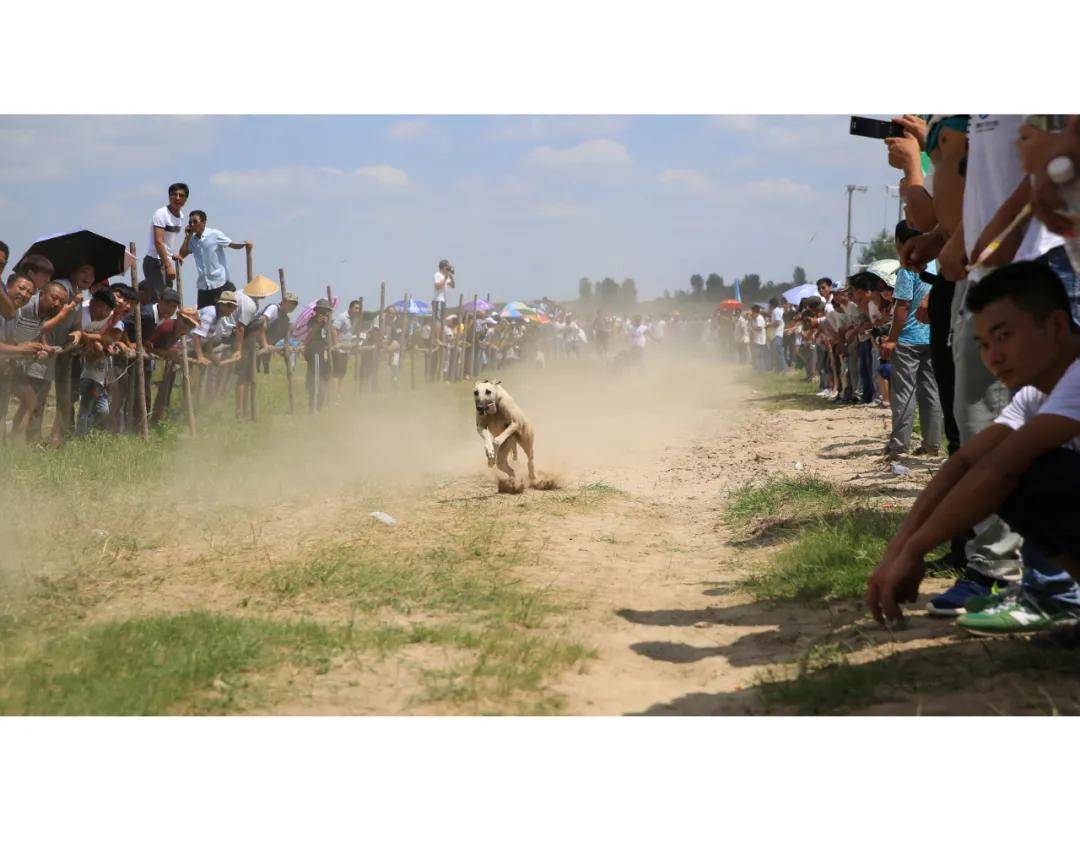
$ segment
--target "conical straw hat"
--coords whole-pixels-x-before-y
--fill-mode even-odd
[[[264,276],[258,275],[245,287],[244,292],[247,296],[258,299],[264,298],[279,293],[279,285]]]

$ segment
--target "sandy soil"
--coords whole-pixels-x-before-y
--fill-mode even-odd
[[[243,576],[301,556],[325,538],[376,536],[368,512],[384,508],[398,517],[395,543],[453,524],[461,508],[477,501],[511,519],[530,543],[530,561],[505,575],[547,588],[568,611],[551,625],[596,652],[596,659],[550,683],[569,714],[736,714],[762,711],[757,685],[825,636],[839,633],[858,644],[853,663],[913,649],[981,650],[956,636],[952,625],[914,613],[906,630],[892,635],[870,625],[858,603],[778,604],[753,602],[739,587],[762,553],[733,546],[722,516],[726,492],[740,484],[798,470],[872,490],[884,507],[907,507],[937,462],[909,458],[910,475],[897,477],[879,457],[888,412],[873,408],[818,406],[811,397],[784,404],[751,389],[744,371],[711,361],[655,351],[644,369],[612,376],[597,360],[538,373],[524,369],[508,371],[504,381],[537,427],[537,465],[571,491],[592,483],[622,490],[584,508],[544,507],[548,492],[499,495],[472,427],[471,386],[460,384],[448,418],[446,403],[414,394],[397,406],[393,425],[367,415],[325,447],[333,461],[309,455],[311,484],[271,489],[232,520],[190,518],[197,528],[157,548],[122,557],[106,577],[83,581],[80,617],[90,622],[158,612],[203,608],[239,614],[347,616],[348,611],[260,594]],[[245,710],[286,714],[441,713],[454,707],[416,703],[419,675],[454,660],[450,653],[416,646],[383,660],[360,656],[338,657],[325,675],[286,666],[261,680],[262,698]],[[1077,704],[1080,693],[1030,690],[1018,704],[1011,682],[998,680],[984,691],[873,706],[867,713],[986,712],[998,706],[1045,712],[1047,704]],[[928,594],[944,585],[930,580]]]

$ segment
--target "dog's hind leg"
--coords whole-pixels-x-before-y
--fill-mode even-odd
[[[498,469],[505,473],[512,481],[515,477],[515,473],[513,469],[509,464],[508,459],[510,448],[509,444],[504,442],[503,446],[500,447],[497,454],[497,465]]]
[[[534,483],[536,479],[534,467],[534,440],[531,436],[521,438],[521,444],[527,458],[528,471],[528,475],[530,483]]]

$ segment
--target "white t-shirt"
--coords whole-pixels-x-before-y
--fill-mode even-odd
[[[647,325],[642,324],[633,328],[630,334],[630,340],[633,347],[645,349],[647,334],[649,329]]]
[[[448,280],[448,276],[440,271],[437,271],[434,277],[434,302],[446,302],[445,292]]]
[[[202,339],[207,339],[214,330],[217,319],[217,313],[215,305],[210,305],[198,310],[198,314],[200,319],[200,325],[193,329],[192,333],[199,336]]]
[[[1076,359],[1069,367],[1050,393],[1046,394],[1031,386],[1025,386],[1017,392],[1010,403],[994,421],[1018,431],[1022,426],[1039,414],[1051,414],[1065,417],[1080,422],[1080,359]],[[1080,435],[1065,444],[1067,448],[1080,452]]]
[[[763,315],[759,313],[753,318],[753,343],[757,345],[764,345],[767,343],[765,323],[765,319]]]
[[[778,306],[771,310],[770,315],[770,324],[769,337],[774,338],[777,336],[783,336],[783,329],[784,325],[783,314],[783,309]]]
[[[258,308],[254,299],[241,292],[236,292],[237,308],[229,317],[233,323],[232,330],[238,324],[243,325],[246,329],[258,315]]]
[[[737,339],[740,344],[749,344],[750,339],[749,334],[749,324],[745,318],[741,316],[735,321],[735,327]]]
[[[1023,119],[1022,115],[971,115],[968,132],[969,144],[963,204],[963,226],[967,254],[970,260],[977,240],[999,207],[1017,188],[1024,176],[1016,144]],[[1040,220],[1031,219],[1014,260],[1019,261],[1034,260],[1065,241],[1059,236],[1049,232]],[[972,272],[972,279],[976,281],[986,275],[981,267]]]
[[[183,212],[178,216],[174,216],[167,206],[163,206],[153,213],[150,231],[148,248],[146,254],[153,259],[161,260],[155,242],[155,227],[163,228],[165,246],[171,255],[177,255],[183,243],[184,229],[187,225]]]
[[[665,319],[660,319],[655,324],[653,329],[655,337],[659,340],[663,340],[666,334],[667,325]]]

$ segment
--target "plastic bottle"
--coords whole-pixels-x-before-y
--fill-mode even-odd
[[[1048,178],[1057,186],[1066,205],[1065,212],[1074,221],[1074,237],[1065,237],[1065,247],[1074,271],[1080,274],[1080,184],[1074,164],[1068,156],[1058,156],[1049,162],[1046,169]]]

